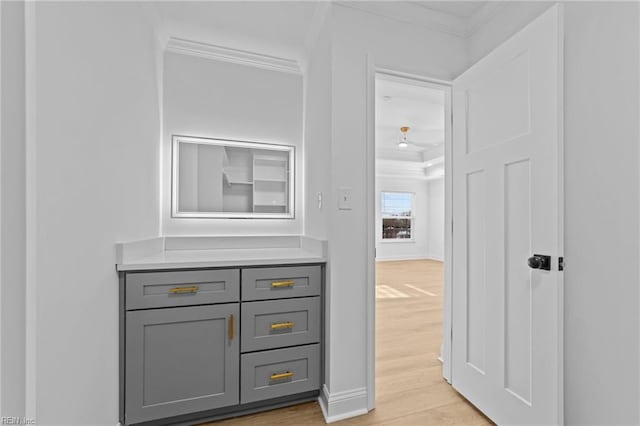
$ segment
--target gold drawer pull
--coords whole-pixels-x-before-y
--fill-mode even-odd
[[[194,286],[184,287],[175,287],[170,289],[169,292],[172,294],[193,293],[197,293],[199,290],[199,286],[195,285]]]
[[[272,282],[271,285],[272,288],[289,287],[293,286],[295,285],[295,281],[291,280],[287,281],[280,281]]]
[[[274,330],[282,329],[293,328],[295,324],[294,322],[284,322],[282,323],[277,323],[271,324],[271,329]]]
[[[287,372],[275,374],[273,374],[270,376],[270,380],[278,380],[288,378],[290,378],[294,376],[294,373],[292,372],[287,371]]]

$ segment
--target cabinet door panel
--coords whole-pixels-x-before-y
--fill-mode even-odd
[[[238,303],[233,304],[174,308],[127,312],[126,349],[126,423],[134,423],[238,404],[239,387],[239,374]]]

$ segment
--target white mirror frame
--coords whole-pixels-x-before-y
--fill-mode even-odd
[[[293,146],[241,141],[173,135],[172,140],[171,191],[171,212],[173,218],[211,218],[234,219],[295,219],[295,147]],[[265,150],[283,151],[288,153],[288,208],[288,213],[230,212],[182,212],[178,210],[179,202],[179,196],[178,192],[179,184],[179,175],[178,171],[179,159],[179,151],[178,147],[179,143],[208,144],[212,145]]]

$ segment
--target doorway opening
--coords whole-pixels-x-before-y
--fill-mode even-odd
[[[454,416],[453,420],[487,419],[452,388],[442,377],[450,378],[448,358],[450,342],[442,339],[451,323],[447,320],[450,310],[445,308],[445,263],[451,242],[446,233],[445,194],[447,152],[450,146],[451,124],[451,88],[447,85],[377,71],[374,82],[375,200],[375,339],[376,415],[382,420],[392,420],[398,413],[394,414],[398,399],[403,399],[403,406],[418,410],[425,420],[431,416]]]

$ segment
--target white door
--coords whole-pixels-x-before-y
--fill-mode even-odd
[[[562,424],[562,273],[558,269],[558,256],[562,256],[562,43],[561,6],[554,6],[455,80],[453,87],[453,210],[452,385],[497,424]],[[534,254],[551,256],[551,270],[532,269],[527,262]]]

